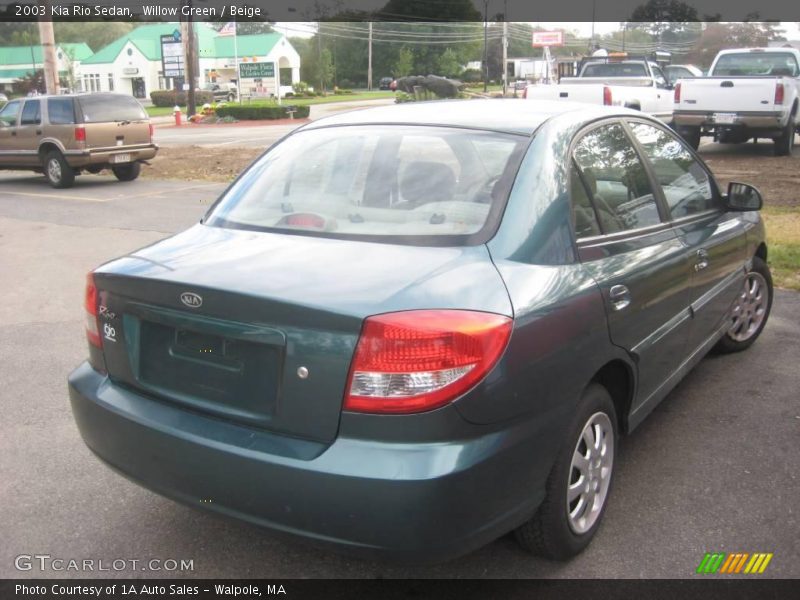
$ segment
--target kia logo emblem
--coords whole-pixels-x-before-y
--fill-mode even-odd
[[[185,292],[181,294],[180,299],[183,304],[190,308],[198,308],[202,306],[203,300],[201,296],[195,293],[189,292]]]

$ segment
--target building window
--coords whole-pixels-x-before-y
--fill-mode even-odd
[[[114,81],[113,74],[109,73],[108,76],[108,90],[110,91],[114,91]]]

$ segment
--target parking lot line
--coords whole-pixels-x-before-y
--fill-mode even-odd
[[[99,203],[108,202],[109,198],[95,198],[83,196],[79,196],[59,194],[35,193],[31,192],[12,191],[8,195],[14,195],[52,199],[73,200],[92,202]]]

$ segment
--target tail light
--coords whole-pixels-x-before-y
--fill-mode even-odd
[[[612,95],[611,88],[607,86],[603,86],[603,104],[606,106],[612,106]]]
[[[774,96],[774,104],[783,104],[784,100],[785,91],[783,83],[776,83],[775,91]]]
[[[86,322],[86,334],[89,343],[98,348],[102,348],[98,319],[98,295],[96,286],[94,280],[93,273],[88,273],[86,280],[85,298]]]
[[[151,144],[153,142],[154,132],[154,125],[151,123],[149,123],[149,136]]]
[[[83,125],[75,127],[74,132],[74,138],[76,142],[86,142],[86,131]]]
[[[357,412],[393,414],[423,412],[445,405],[465,393],[485,377],[497,362],[507,345],[512,329],[512,319],[497,314],[457,310],[418,310],[379,315],[367,318],[362,329],[351,368],[344,409]]]
[[[674,102],[675,104],[679,104],[681,100],[681,83],[679,82],[675,84],[674,91]]]

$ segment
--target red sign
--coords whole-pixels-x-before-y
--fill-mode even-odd
[[[559,46],[564,45],[564,35],[563,31],[542,31],[538,32],[533,32],[532,43],[532,47]]]

